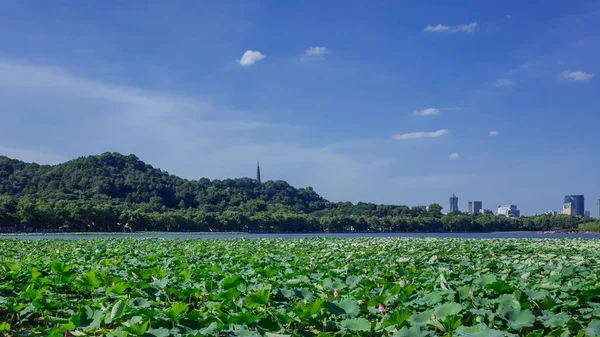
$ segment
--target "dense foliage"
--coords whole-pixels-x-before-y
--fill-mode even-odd
[[[489,214],[468,215],[459,213],[442,215],[442,206],[433,203],[427,210],[416,207],[363,203],[353,204],[348,202],[336,203],[325,200],[310,187],[297,189],[282,181],[270,181],[259,184],[253,179],[246,178],[221,180],[188,180],[172,175],[146,164],[133,155],[125,156],[115,153],[107,153],[97,156],[84,157],[54,166],[30,164],[0,156],[0,228],[24,230],[63,229],[73,231],[122,231],[125,224],[136,230],[151,230],[166,231],[181,230],[204,231],[328,231],[332,232],[350,230],[421,231],[471,231],[577,229],[579,224],[591,219],[566,216],[545,216],[529,217],[516,220],[499,217]]]
[[[579,231],[583,232],[587,232],[600,233],[600,221],[592,221],[594,222],[589,222],[583,223],[579,225]]]
[[[596,271],[600,260],[600,241],[575,239],[491,240],[431,239],[319,239],[189,240],[131,239],[59,240],[0,240],[0,335],[24,336],[33,335],[56,337],[68,334],[75,336],[280,336],[395,336],[566,336],[600,336],[600,274]]]

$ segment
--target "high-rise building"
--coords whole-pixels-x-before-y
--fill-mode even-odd
[[[563,214],[565,214],[564,211],[565,211],[564,204],[570,203],[571,205],[570,209],[571,213],[574,213],[571,215],[580,216],[584,216],[585,212],[584,197],[583,195],[567,195],[564,197],[563,208]]]
[[[468,201],[468,208],[467,212],[471,214],[473,214],[480,213],[483,207],[482,206],[482,202],[480,201]]]
[[[498,207],[497,214],[500,216],[504,216],[510,218],[519,218],[520,216],[520,212],[517,207],[516,205],[501,205],[499,206]]]
[[[584,214],[584,216],[589,217],[591,216],[591,212],[589,211],[585,211]]]
[[[574,216],[576,215],[576,210],[575,206],[573,202],[566,202],[563,204],[563,208],[561,214],[564,214]]]
[[[598,217],[600,220],[600,199],[597,200],[598,213]]]
[[[453,196],[449,198],[450,202],[450,205],[449,212],[454,212],[458,211],[458,196],[457,198],[453,192]],[[600,204],[600,198],[599,200],[599,206]]]

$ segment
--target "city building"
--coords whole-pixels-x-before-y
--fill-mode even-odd
[[[450,202],[450,205],[449,212],[456,212],[459,210],[458,207],[458,196],[457,198],[453,192],[453,196],[449,198]],[[599,208],[600,206],[600,198],[599,200]]]
[[[418,208],[423,211],[427,211],[428,210],[428,206],[418,205],[420,206],[415,206]]]
[[[500,205],[499,207],[498,205],[497,215],[502,216],[510,218],[519,218],[520,216],[520,212],[517,207],[516,205]]]
[[[598,213],[598,217],[600,220],[600,199],[597,200]]]
[[[562,214],[564,214],[574,216],[576,215],[575,210],[576,209],[574,203],[570,202],[567,202],[563,204]]]
[[[567,195],[564,197],[563,208],[563,214],[566,214],[565,211],[564,205],[570,203],[571,205],[570,209],[569,209],[572,214],[572,215],[579,216],[584,216],[585,209],[584,202],[584,196],[582,195]]]
[[[480,213],[482,210],[483,209],[481,201],[468,201],[468,206],[467,213],[473,214]]]
[[[584,214],[584,216],[589,217],[591,216],[591,212],[589,211],[585,211]]]
[[[554,210],[549,210],[551,211],[547,211],[540,214],[536,213],[533,213],[533,216],[542,215],[546,215],[557,216],[558,214],[558,212]]]

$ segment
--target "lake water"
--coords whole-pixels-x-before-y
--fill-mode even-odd
[[[176,239],[228,239],[245,238],[249,239],[256,238],[308,238],[319,237],[342,238],[451,238],[474,239],[513,239],[517,238],[538,239],[574,239],[578,238],[589,239],[600,239],[600,234],[540,234],[533,232],[496,232],[492,233],[330,233],[277,233],[271,234],[267,233],[251,234],[205,234],[183,233],[116,233],[64,234],[0,235],[0,239],[28,239],[32,240],[41,239],[84,239],[107,238],[153,238]]]

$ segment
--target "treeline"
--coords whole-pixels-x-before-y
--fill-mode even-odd
[[[472,215],[457,213],[443,215],[441,205],[433,204],[426,209],[396,205],[379,205],[367,203],[335,203],[325,200],[310,187],[297,189],[282,181],[269,181],[259,185],[255,180],[246,178],[219,180],[186,180],[147,165],[133,155],[125,156],[115,153],[107,153],[97,156],[84,157],[54,166],[30,164],[0,156],[0,227],[5,230],[32,231],[59,229],[70,231],[123,231],[128,227],[138,231],[279,231],[288,232],[319,231],[334,232],[354,230],[359,231],[449,232],[470,232],[523,230],[577,229],[579,225],[592,220],[563,215],[557,216],[544,215],[514,220],[489,214]]]

